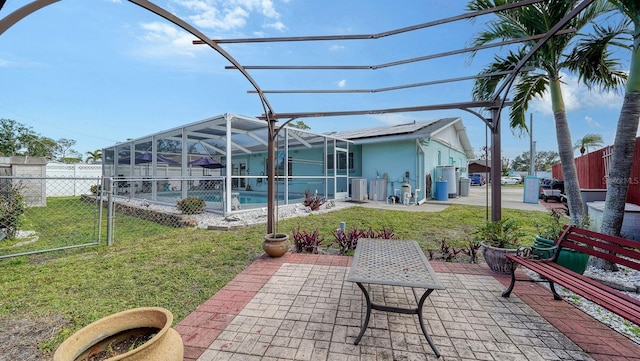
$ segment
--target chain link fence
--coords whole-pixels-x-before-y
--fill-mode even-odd
[[[133,178],[73,177],[5,177],[0,177],[0,259],[30,254],[104,244],[110,245],[123,237],[131,237],[135,234],[143,234],[151,227],[181,227],[204,226],[203,219],[228,216],[229,212],[255,208],[263,208],[267,205],[266,192],[234,190],[227,194],[224,177]]]
[[[38,177],[15,177],[1,176],[0,181],[0,258],[87,246],[99,245],[101,236],[100,219],[102,211],[95,199],[82,199],[81,194],[90,194],[99,187],[100,178]]]

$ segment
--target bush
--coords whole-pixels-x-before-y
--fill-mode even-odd
[[[19,187],[12,185],[7,189],[0,192],[0,229],[3,229],[7,236],[7,238],[15,238],[16,235],[22,222],[21,216],[25,213],[25,207],[24,198],[20,191]]]
[[[305,199],[303,203],[305,207],[306,206],[308,207],[313,211],[318,210],[326,201],[324,198],[320,197],[316,194],[312,195],[310,190],[308,189],[306,190],[305,191]]]
[[[177,201],[177,207],[182,213],[187,214],[198,214],[203,212],[206,207],[206,203],[204,199],[197,197],[191,196]]]
[[[90,191],[93,195],[97,195],[100,190],[100,184],[95,184],[90,186]]]
[[[366,230],[359,230],[355,227],[346,232],[345,232],[340,229],[334,230],[334,242],[337,246],[341,255],[344,255],[356,249],[358,239],[363,238],[396,239],[394,230],[383,227],[382,231],[374,232],[371,227]]]
[[[318,254],[318,248],[325,239],[319,235],[318,228],[311,233],[307,233],[306,231],[300,231],[300,228],[292,230],[295,249],[296,253],[307,253]]]

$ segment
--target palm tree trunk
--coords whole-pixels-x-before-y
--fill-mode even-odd
[[[584,216],[576,168],[573,153],[572,143],[561,90],[559,79],[553,79],[549,84],[554,113],[558,149],[564,180],[565,193],[567,197],[568,206],[572,224],[581,224]]]
[[[611,165],[607,179],[607,191],[602,223],[600,232],[611,235],[620,235],[623,221],[628,189],[631,182],[630,176],[638,128],[640,121],[640,50],[636,47],[633,52],[630,72],[627,84],[625,97],[619,118],[614,143]],[[593,266],[607,270],[617,270],[616,265],[602,260],[596,260]]]

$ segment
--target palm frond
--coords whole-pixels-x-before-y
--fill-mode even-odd
[[[549,82],[547,75],[543,74],[530,74],[526,75],[522,75],[515,87],[513,99],[513,104],[510,109],[510,125],[515,135],[521,135],[523,132],[528,130],[526,122],[526,114],[529,102],[536,97],[541,97],[546,93]]]
[[[612,52],[608,49],[613,46],[629,49],[631,42],[628,20],[614,27],[610,25],[604,26],[594,24],[592,33],[586,35],[578,41],[572,52],[565,59],[561,66],[565,67],[578,74],[580,81],[590,88],[596,86],[602,89],[607,90],[619,88],[626,82],[627,74],[619,69],[620,65],[619,60],[612,57]]]

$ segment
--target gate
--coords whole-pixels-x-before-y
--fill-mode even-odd
[[[106,219],[106,213],[100,205],[99,192],[101,177],[21,177],[1,176],[0,181],[0,259],[45,252],[97,245],[101,243],[103,218]]]

